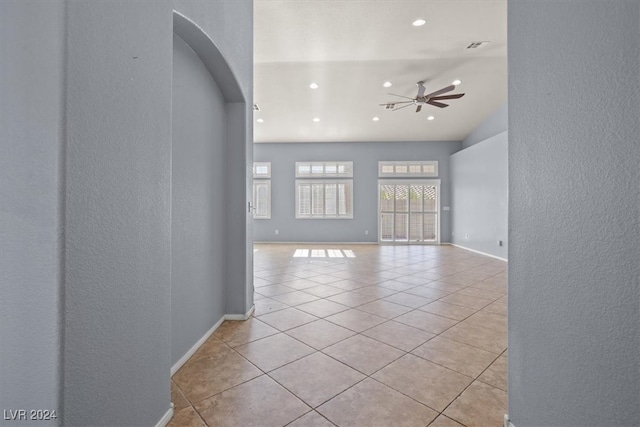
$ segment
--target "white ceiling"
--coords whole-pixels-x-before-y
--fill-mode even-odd
[[[254,0],[254,101],[261,109],[254,113],[254,141],[259,142],[408,141],[461,141],[483,120],[507,100],[507,0]],[[390,92],[415,98],[417,91],[416,82],[424,79],[428,94],[449,85],[455,78],[463,81],[452,93],[465,93],[465,97],[445,102],[451,105],[443,110],[426,104],[418,114],[413,106],[397,111],[388,111],[378,104],[402,99],[386,94]],[[474,41],[491,41],[487,46],[473,50],[465,48]],[[419,18],[426,20],[426,26],[414,27],[411,23]],[[390,80],[394,85],[387,89],[381,85]],[[309,89],[310,82],[318,83],[319,89]],[[316,123],[312,121],[315,116],[321,120]],[[428,115],[436,118],[428,122]],[[371,121],[376,115],[380,121]]]

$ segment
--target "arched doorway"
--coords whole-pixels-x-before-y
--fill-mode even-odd
[[[247,103],[236,79],[223,55],[206,33],[191,20],[174,11],[173,78],[172,109],[172,189],[171,208],[172,212],[171,265],[171,360],[173,373],[192,355],[195,350],[226,317],[242,318],[250,311],[253,304],[252,244],[251,221],[246,208],[249,192],[250,181],[246,164],[252,156],[250,141],[247,141]]]

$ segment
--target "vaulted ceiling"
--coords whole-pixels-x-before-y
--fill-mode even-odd
[[[254,101],[261,109],[254,112],[254,141],[259,142],[372,141],[460,141],[507,99],[507,0],[254,0]],[[463,81],[451,93],[465,93],[464,97],[448,101],[449,107],[443,109],[425,104],[418,114],[414,105],[392,112],[379,104],[407,100],[387,93],[389,92],[412,98],[417,94],[416,82],[424,80],[427,94],[450,85],[456,79]],[[490,42],[480,48],[466,48],[474,42]],[[421,26],[411,25],[417,18],[427,21]],[[382,87],[384,82],[392,82],[391,88]],[[308,86],[312,83],[319,85],[315,90]]]

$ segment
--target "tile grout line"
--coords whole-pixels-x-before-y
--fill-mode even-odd
[[[474,378],[472,382],[461,391],[442,411],[440,415],[444,415],[452,419],[461,424],[464,424],[460,421],[444,414],[447,408],[448,408],[475,382],[478,381],[482,382],[484,385],[484,382],[480,381],[479,377],[488,369],[506,352],[507,352],[508,348],[507,348],[494,359],[478,376]],[[499,388],[486,384],[489,386],[496,389],[500,390]]]
[[[220,340],[226,347],[232,350],[251,365],[255,367],[262,374],[205,398],[200,401],[201,402],[214,396],[232,389],[261,376],[266,375],[298,399],[304,401],[294,393],[270,375],[270,373],[314,354],[319,353],[326,356],[339,363],[364,375],[364,378],[342,391],[331,397],[325,401],[313,407],[305,402],[306,405],[312,409],[299,417],[286,424],[288,425],[294,422],[298,419],[312,412],[314,412],[331,422],[319,412],[316,409],[334,398],[350,389],[368,378],[370,378],[375,381],[428,408],[429,406],[381,382],[372,376],[409,353],[413,356],[429,362],[456,373],[463,375],[472,379],[471,383],[464,388],[442,411],[434,411],[438,414],[436,418],[441,415],[448,418],[443,412],[476,381],[478,381],[491,387],[501,390],[478,379],[508,350],[504,350],[494,358],[492,362],[485,368],[474,378],[442,365],[412,353],[419,347],[439,336],[450,329],[458,325],[484,310],[490,305],[505,297],[506,294],[496,299],[488,298],[492,302],[478,309],[459,305],[462,307],[469,308],[476,311],[459,320],[426,311],[420,309],[434,302],[436,302],[450,295],[456,294],[464,290],[472,287],[479,290],[489,292],[494,292],[494,289],[485,289],[472,286],[504,274],[504,271],[499,271],[480,280],[467,284],[462,285],[463,287],[453,292],[445,291],[448,294],[436,299],[428,298],[430,302],[418,307],[412,307],[386,300],[385,298],[402,293],[419,297],[421,295],[414,295],[406,292],[424,286],[430,288],[428,284],[439,280],[440,279],[458,274],[462,272],[467,272],[486,264],[492,264],[492,260],[487,262],[468,267],[456,272],[443,276],[438,279],[428,279],[428,281],[422,284],[413,286],[403,290],[384,287],[383,283],[395,280],[402,276],[392,278],[388,278],[374,283],[368,283],[358,282],[347,277],[339,278],[335,281],[325,283],[315,282],[320,286],[327,286],[332,287],[331,283],[344,280],[350,280],[354,282],[363,284],[364,285],[354,289],[345,289],[333,287],[342,291],[338,293],[321,297],[304,291],[309,288],[301,289],[291,288],[293,292],[304,292],[318,298],[311,302],[324,300],[335,303],[340,304],[334,301],[327,299],[333,296],[344,294],[348,292],[357,292],[357,290],[369,287],[381,287],[395,292],[375,299],[371,301],[353,306],[342,304],[346,308],[342,311],[325,316],[319,316],[296,307],[310,302],[294,305],[290,305],[273,298],[281,294],[269,296],[259,293],[259,286],[255,291],[264,297],[285,305],[286,307],[269,311],[263,314],[277,313],[288,308],[295,308],[299,311],[315,317],[317,319],[283,330],[273,328],[278,331],[274,334],[254,340],[232,347],[223,340]],[[403,315],[416,311],[442,317],[456,322],[456,323],[437,334],[418,328],[415,328],[419,330],[434,335],[434,336],[408,350],[401,349],[376,338],[365,335],[367,331],[390,322],[394,321],[408,327],[414,328],[416,327],[394,320]],[[375,341],[379,343],[401,351],[402,354],[382,366],[375,371],[368,375],[356,369],[324,352],[325,349],[351,338],[358,336],[358,335]],[[266,338],[281,333],[314,350],[312,353],[297,358],[269,371],[265,371],[257,366],[236,350],[237,347]],[[307,344],[288,333],[291,330],[317,321],[318,320],[324,320],[333,324],[351,331],[356,335],[344,338],[320,349],[314,347]],[[357,311],[382,318],[383,322],[364,329],[360,331],[356,331],[327,319],[329,317],[350,310],[359,310]],[[375,313],[371,313],[358,308],[358,307],[375,302],[387,302],[405,307],[409,309],[407,312],[392,317],[380,316]],[[393,270],[407,266],[420,264],[424,259],[419,260],[415,256],[416,262],[408,262],[396,263],[388,268],[382,268],[376,272],[381,272]],[[406,277],[420,277],[418,276],[413,276],[414,272],[420,272],[420,270],[407,269],[409,272]],[[184,394],[179,386],[175,384],[185,397],[185,398],[195,410],[194,404]],[[269,286],[278,285],[286,287],[286,282],[277,283],[272,281]],[[440,268],[447,265],[455,265],[455,260],[450,262],[440,264],[440,267],[433,268]],[[475,348],[481,348],[453,339],[451,340]],[[475,325],[481,328],[495,332],[501,332],[479,325]],[[373,258],[370,260],[364,259],[365,262],[377,262]],[[469,297],[478,298],[484,298],[482,296],[468,295]],[[284,275],[288,266],[282,266],[277,269],[285,269]],[[260,320],[260,315],[256,317],[254,312],[253,319]],[[398,282],[405,283],[409,285],[413,285],[413,283],[409,283],[398,280]],[[468,257],[460,259],[473,259],[478,257]],[[486,312],[484,314],[490,314],[501,315],[496,313]],[[321,273],[316,276],[324,275],[331,275],[326,273]],[[300,279],[314,281],[307,278],[299,278]],[[450,282],[451,285],[458,286],[456,283]],[[348,271],[344,268],[339,271]],[[291,276],[297,277],[294,272]],[[430,289],[443,290],[438,288],[432,288]],[[264,324],[271,325],[261,320]],[[274,275],[266,277],[276,277]],[[200,416],[200,412],[195,411]],[[435,256],[433,260],[438,259]],[[432,269],[426,269],[425,272]],[[441,283],[450,283],[444,281]],[[480,349],[486,351],[485,349]]]

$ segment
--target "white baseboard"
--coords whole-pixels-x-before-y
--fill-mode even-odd
[[[445,243],[452,246],[472,252],[480,254],[489,257],[503,261],[508,262],[508,259],[500,257],[484,252],[473,249],[456,244],[452,243]]]
[[[255,305],[254,304],[246,314],[226,314],[191,347],[171,368],[170,375],[173,376],[189,359],[207,340],[225,320],[247,320],[251,316],[255,309]]]
[[[225,315],[209,330],[171,367],[170,375],[173,376],[189,359],[206,341],[225,320]]]
[[[508,414],[505,414],[504,417],[504,427],[515,427],[513,423],[510,420]]]
[[[165,427],[171,420],[173,416],[174,412],[174,405],[171,401],[170,403],[170,407],[168,410],[158,422],[155,427]]]
[[[255,310],[255,305],[253,305],[247,313],[243,314],[228,314],[224,316],[225,321],[226,320],[247,320],[252,315]]]

